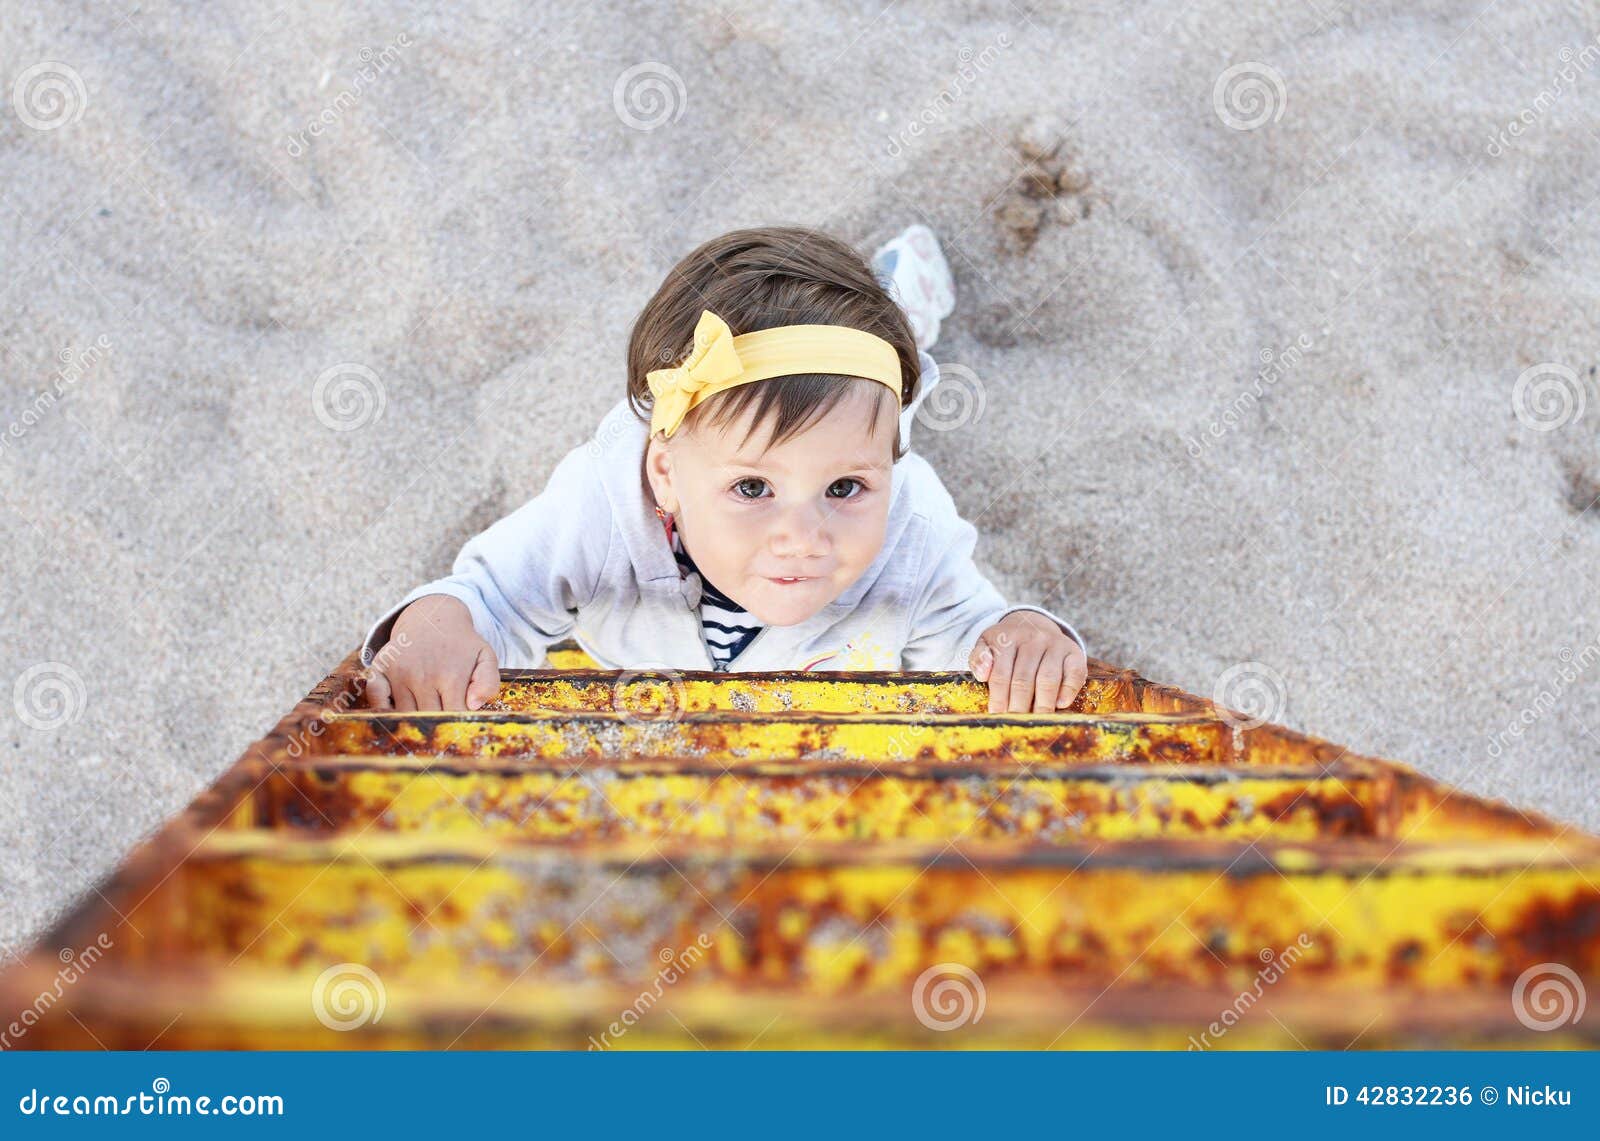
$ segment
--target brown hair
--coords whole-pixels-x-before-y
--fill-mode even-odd
[[[628,400],[635,414],[648,423],[652,401],[646,373],[679,364],[687,357],[701,310],[710,309],[725,321],[735,335],[791,324],[837,324],[880,336],[894,347],[901,361],[902,389],[896,415],[913,400],[920,378],[917,348],[909,320],[857,251],[845,243],[814,228],[773,226],[736,230],[704,242],[674,266],[633,325],[628,348]],[[853,378],[832,374],[796,374],[734,387],[714,395],[690,410],[686,423],[705,415],[714,426],[735,421],[753,403],[752,429],[773,420],[771,442],[783,441],[835,406],[849,392]],[[896,423],[893,460],[903,457]]]

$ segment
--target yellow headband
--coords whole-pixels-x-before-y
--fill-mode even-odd
[[[892,389],[899,404],[902,391],[901,366],[895,347],[878,336],[846,326],[811,324],[791,325],[733,336],[728,325],[710,310],[702,310],[695,328],[693,348],[682,366],[649,371],[646,378],[654,398],[650,433],[660,431],[670,438],[691,409],[717,392],[745,383],[782,376],[809,373],[837,374],[879,381]]]

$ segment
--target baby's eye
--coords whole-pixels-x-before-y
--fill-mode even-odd
[[[733,485],[733,490],[738,497],[748,499],[758,499],[763,497],[761,493],[767,482],[759,477],[743,477]],[[755,489],[753,492],[748,490],[753,484]]]
[[[865,485],[859,480],[852,477],[847,477],[835,481],[829,488],[830,497],[845,499],[855,497],[858,491],[847,490],[853,485],[856,489],[865,490]],[[842,487],[846,488],[845,493],[837,495],[832,494],[835,490]]]

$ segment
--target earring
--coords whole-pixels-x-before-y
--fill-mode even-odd
[[[658,504],[655,508],[655,512],[658,518],[664,521],[669,518],[669,514],[662,509]]]

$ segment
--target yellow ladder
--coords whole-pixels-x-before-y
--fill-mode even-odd
[[[359,708],[358,659],[350,657],[0,982],[5,1002],[23,1010],[71,959],[77,970],[18,1045],[124,1048],[637,1047],[1149,1048],[1594,1047],[1600,1020],[1579,1013],[1600,975],[1600,840],[1543,817],[1451,789],[1401,764],[1362,756],[1096,661],[1073,709],[1053,714],[988,714],[986,689],[962,674],[605,672],[570,642],[552,650],[549,670],[504,672],[499,700],[477,713],[372,713]]]

